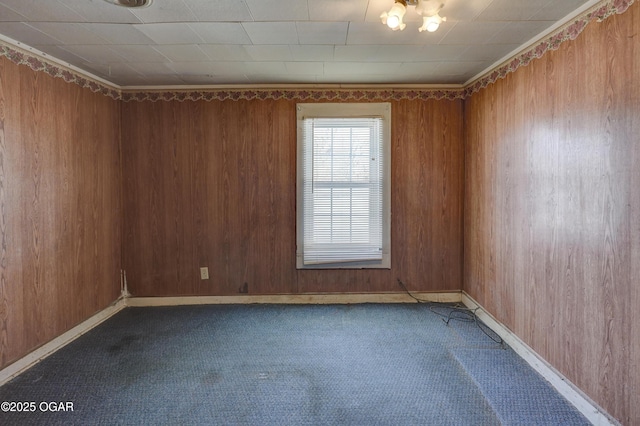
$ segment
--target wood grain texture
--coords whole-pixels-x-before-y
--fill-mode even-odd
[[[640,369],[640,301],[639,297],[640,257],[640,119],[640,4],[635,3],[626,13],[589,26],[575,41],[567,43],[468,99],[465,106],[466,186],[465,194],[464,289],[588,395],[623,424],[640,424]]]
[[[108,305],[118,297],[121,255],[120,232],[122,219],[119,138],[119,104],[103,96],[14,64],[3,58],[0,62],[0,230],[1,234],[0,269],[0,368],[66,331]]]
[[[247,290],[250,294],[292,294],[326,292],[372,292],[401,291],[396,281],[399,277],[414,291],[460,290],[462,274],[462,196],[463,182],[462,101],[399,101],[392,104],[392,270],[295,270],[296,125],[295,102],[286,100],[243,101],[124,103],[122,109],[125,197],[125,263],[130,291],[136,296],[231,295]],[[198,266],[209,266],[210,280],[200,280]]]

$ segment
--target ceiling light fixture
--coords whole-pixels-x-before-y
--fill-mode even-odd
[[[148,7],[152,2],[152,0],[103,0],[108,3],[113,4],[119,6],[130,8],[139,8]]]
[[[433,32],[437,30],[442,22],[446,21],[446,17],[442,17],[438,14],[445,5],[439,0],[395,0],[394,4],[388,12],[384,12],[380,15],[381,21],[394,31],[402,30],[407,26],[403,22],[403,18],[406,12],[407,6],[415,6],[416,13],[423,17],[423,24],[419,29],[420,32],[424,31]]]
[[[407,4],[405,0],[396,0],[395,3],[389,11],[390,12],[383,12],[380,16],[383,24],[385,24],[394,31],[402,30],[407,26],[402,21],[403,18],[406,12],[406,8]]]

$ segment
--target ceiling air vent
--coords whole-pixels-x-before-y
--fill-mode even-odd
[[[149,6],[151,4],[152,0],[104,0],[108,3],[109,3],[120,6],[130,8],[141,8]]]

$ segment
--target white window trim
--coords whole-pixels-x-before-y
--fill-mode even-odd
[[[297,107],[297,193],[296,205],[297,230],[297,238],[296,263],[298,269],[391,269],[391,234],[390,230],[391,216],[391,103],[299,103]],[[383,209],[382,228],[383,253],[382,260],[375,261],[349,262],[305,265],[303,260],[304,234],[304,188],[303,121],[305,117],[321,118],[382,117],[383,121],[382,130],[383,156]]]

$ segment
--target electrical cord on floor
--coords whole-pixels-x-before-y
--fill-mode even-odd
[[[503,344],[504,342],[502,338],[478,319],[476,312],[479,308],[471,309],[457,304],[452,306],[446,304],[438,303],[422,299],[416,297],[410,292],[402,281],[398,279],[399,286],[406,292],[406,294],[419,303],[426,304],[431,312],[442,317],[443,320],[448,326],[451,320],[456,320],[464,322],[474,322],[483,333],[496,343]],[[445,313],[437,311],[447,310],[448,311]]]

